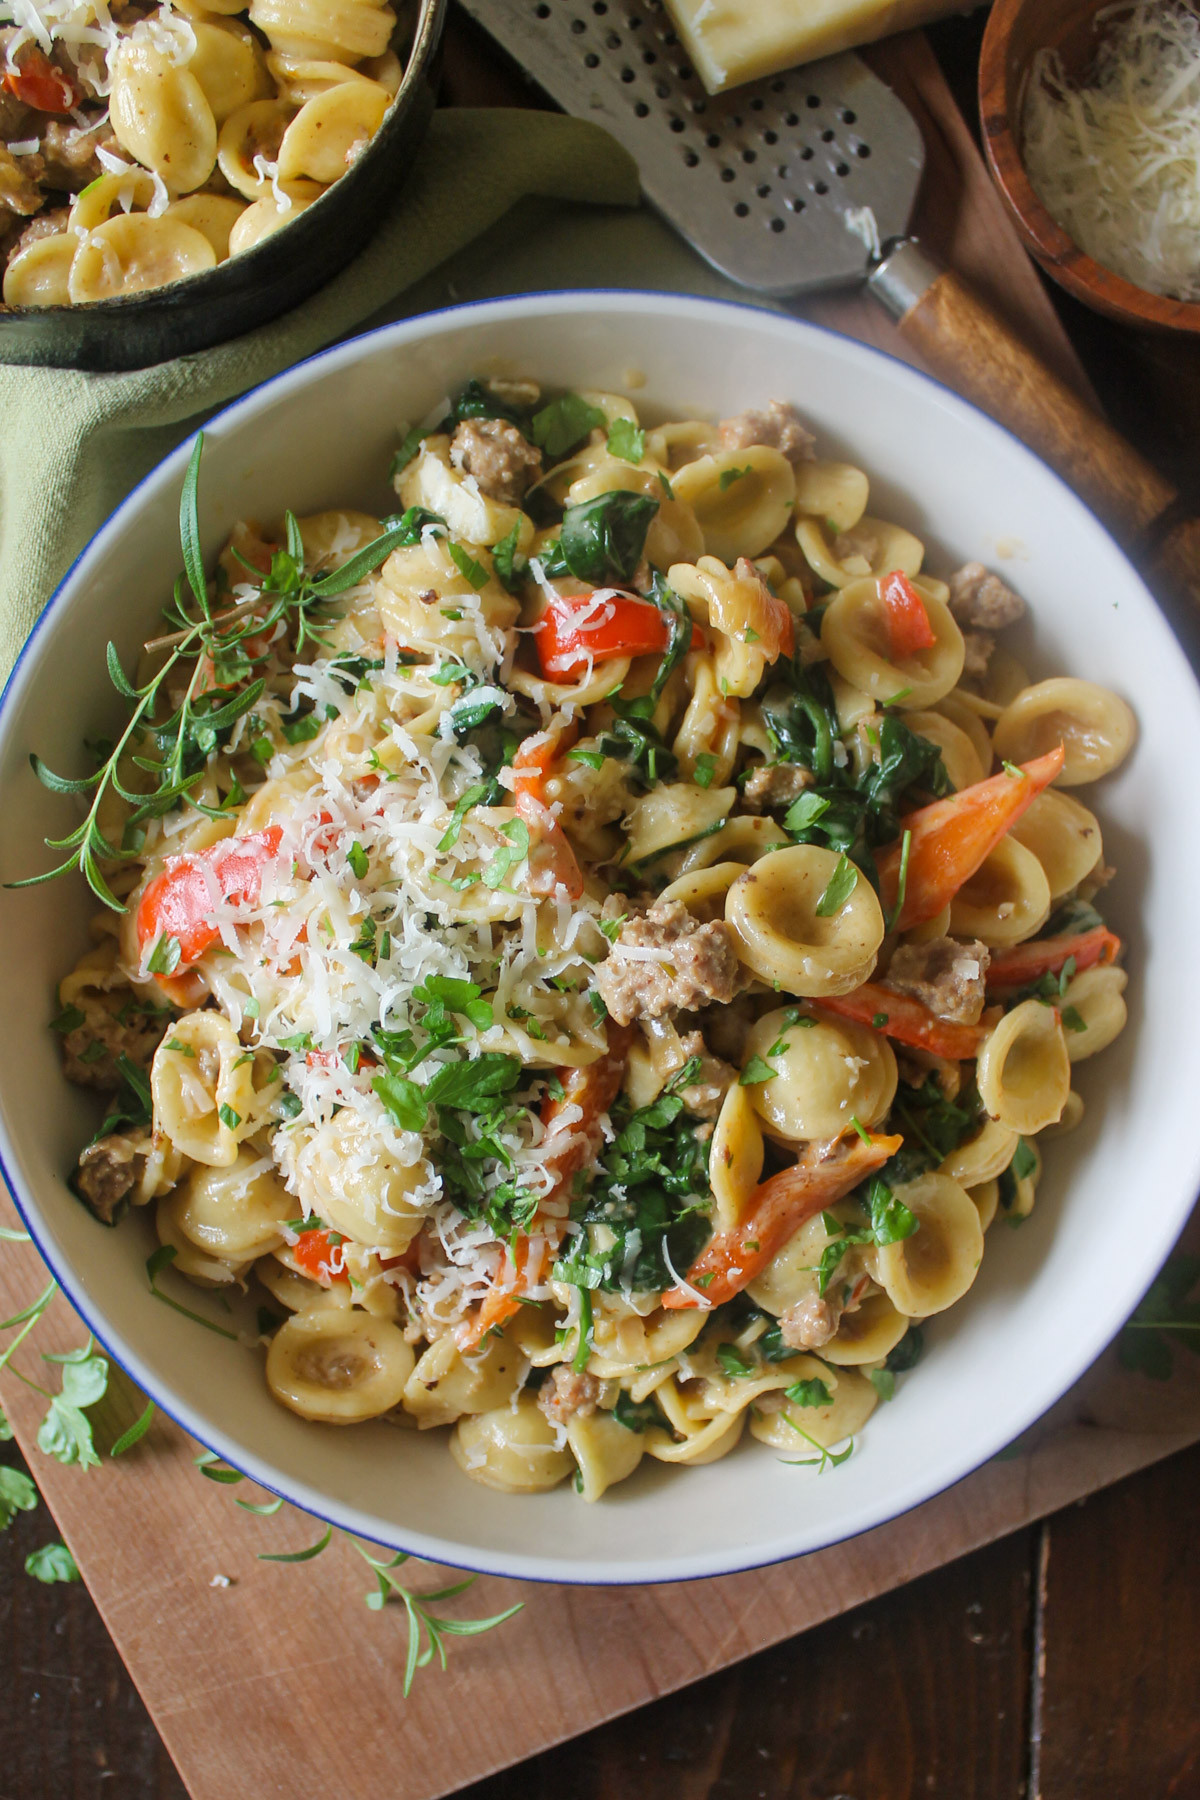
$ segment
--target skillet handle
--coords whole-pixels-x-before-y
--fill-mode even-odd
[[[902,338],[933,373],[1017,435],[1071,485],[1149,575],[1200,604],[1200,522],[1184,517],[1177,492],[1126,440],[1043,365],[998,315],[986,306],[954,272],[942,268],[911,240],[902,240],[869,277],[868,286],[896,320]]]

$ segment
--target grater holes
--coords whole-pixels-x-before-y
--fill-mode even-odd
[[[716,149],[720,147],[722,141],[720,135],[714,132],[709,132],[705,138],[705,144],[708,149]]]
[[[684,152],[683,159],[685,166],[690,168],[694,168],[698,166],[700,162],[700,157],[696,151],[689,149]]]
[[[827,128],[821,134],[821,141],[827,143],[831,143],[835,141],[835,134],[834,130]]]
[[[620,71],[620,78],[622,82],[627,85],[633,83],[636,79],[635,71],[631,67],[627,66]]]
[[[642,62],[649,67],[657,62],[657,53],[651,49],[646,49],[641,52]]]
[[[800,124],[800,119],[798,114],[793,111],[789,111],[785,116],[784,122],[788,126],[794,128]]]
[[[595,52],[588,52],[583,59],[586,67],[592,69],[599,67],[601,59]]]
[[[655,94],[658,99],[663,100],[669,99],[672,91],[669,83],[661,80],[655,83]]]
[[[762,133],[763,142],[770,147],[774,145],[778,142],[778,135],[774,130],[768,129]]]
[[[576,18],[571,21],[570,28],[573,34],[578,35],[586,32],[586,22],[582,19]]]
[[[682,133],[686,128],[686,122],[677,115],[672,115],[669,120],[669,129],[676,134]]]
[[[755,163],[757,160],[757,154],[754,150],[746,148],[741,153],[741,160],[748,165]]]
[[[857,121],[857,116],[854,111],[848,108],[843,108],[839,115],[842,122],[847,125],[854,125]]]
[[[806,103],[807,107],[811,110],[817,109],[822,105],[821,96],[811,93],[807,96]]]
[[[850,173],[850,166],[844,162],[839,162],[835,167],[834,173],[840,178],[846,178]]]
[[[634,109],[635,116],[642,119],[648,117],[651,109],[646,102],[640,101],[635,104]]]
[[[551,16],[551,7],[547,4],[543,3],[535,6],[535,16],[540,19],[544,20]]]
[[[597,16],[603,16],[607,14],[608,10],[607,0],[592,0],[592,12]]]
[[[751,208],[745,201],[739,201],[733,208],[736,217],[743,218],[749,216]]]
[[[771,219],[769,223],[769,227],[772,232],[776,234],[782,233],[785,229],[785,221],[781,218],[777,216]]]
[[[798,196],[793,195],[786,198],[786,207],[793,213],[798,215],[804,212],[806,208],[806,202]]]
[[[768,198],[772,191],[770,185],[766,183],[762,183],[755,190],[758,197],[762,199]]]
[[[829,191],[828,184],[822,180],[818,180],[812,184],[812,190],[815,195],[822,197],[826,196]]]
[[[721,180],[726,183],[732,183],[736,178],[736,170],[726,167],[721,170]]]
[[[813,161],[814,153],[811,146],[805,145],[801,147],[799,154],[802,161]]]
[[[609,31],[605,37],[605,48],[615,51],[622,47],[622,40],[618,34],[613,31]]]
[[[865,143],[859,143],[854,146],[855,154],[857,157],[864,160],[870,157],[871,153],[870,146]]]

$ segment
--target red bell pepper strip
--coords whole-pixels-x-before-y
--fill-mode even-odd
[[[1069,960],[1073,959],[1076,973],[1099,964],[1112,964],[1123,949],[1121,939],[1102,924],[1084,933],[1028,941],[1006,950],[993,952],[987,975],[988,990],[1018,988],[1035,983],[1044,975],[1059,975]]]
[[[598,601],[595,594],[555,598],[549,603],[536,631],[536,649],[543,675],[558,681],[574,681],[586,674],[588,666],[611,659],[666,652],[671,636],[671,622],[656,605],[635,596],[613,593]],[[692,648],[700,647],[704,641],[697,627],[693,626]]]
[[[880,895],[889,918],[896,905],[905,834],[910,836],[905,890],[898,917],[891,921],[892,929],[903,931],[930,921],[945,908],[1037,796],[1054,780],[1064,765],[1064,748],[1060,746],[1023,766],[1018,774],[1005,771],[909,814],[901,820],[901,839],[876,854]]]
[[[557,760],[574,742],[578,735],[578,723],[573,721],[558,732],[545,731],[526,738],[517,749],[513,761],[515,794],[528,793],[540,801],[545,802],[545,784]]]
[[[880,589],[885,607],[891,661],[897,664],[921,650],[933,648],[937,641],[923,600],[907,576],[900,571],[892,571],[881,580]]]
[[[139,902],[136,924],[139,945],[144,958],[148,947],[164,937],[175,938],[180,950],[178,969],[193,965],[220,936],[219,928],[209,920],[214,906],[212,890],[214,882],[225,904],[253,907],[260,896],[263,867],[277,854],[282,836],[281,826],[273,825],[260,832],[220,840],[203,851],[168,857],[161,872],[146,887]]]
[[[546,1165],[555,1177],[549,1200],[561,1199],[578,1172],[593,1160],[600,1144],[600,1119],[616,1101],[624,1076],[633,1030],[610,1023],[606,1055],[584,1067],[557,1070],[557,1079],[564,1092],[562,1100],[547,1094],[539,1113],[546,1132]],[[462,1351],[474,1350],[490,1330],[501,1326],[518,1312],[521,1297],[538,1279],[549,1244],[544,1233],[536,1238],[537,1255],[532,1255],[529,1235],[518,1236],[511,1260],[474,1315],[457,1327],[454,1340]],[[563,1128],[557,1123],[568,1107],[580,1107],[583,1117]],[[563,1135],[562,1147],[554,1147],[554,1136]],[[545,1230],[554,1231],[557,1223],[548,1221]]]
[[[577,860],[564,832],[546,803],[545,784],[556,760],[578,735],[578,726],[572,722],[559,733],[543,732],[525,740],[514,755],[514,791],[517,814],[530,829],[528,888],[533,895],[553,895],[561,886],[572,900],[582,897],[585,882]]]
[[[662,1307],[673,1310],[722,1305],[752,1282],[809,1218],[837,1202],[882,1166],[903,1144],[902,1136],[875,1135],[864,1141],[857,1136],[840,1140],[834,1150],[822,1159],[811,1146],[792,1167],[781,1171],[756,1188],[738,1226],[714,1235],[689,1270],[685,1282],[663,1294]]]
[[[787,604],[773,594],[758,568],[747,557],[737,559],[734,572],[739,581],[752,584],[750,588],[718,590],[710,604],[712,624],[737,640],[758,647],[770,663],[782,654],[790,659],[794,655],[795,633],[793,616]]]
[[[334,1254],[337,1247],[331,1241],[332,1234],[326,1228],[313,1228],[302,1232],[292,1248],[292,1254],[296,1267],[302,1274],[328,1288],[336,1281],[348,1281],[348,1276],[341,1266],[341,1259],[335,1259]]]
[[[3,86],[22,103],[38,111],[59,115],[70,114],[79,103],[82,93],[66,73],[56,67],[38,46],[28,45],[18,53],[19,67],[4,73]]]
[[[948,1021],[941,1018],[914,998],[902,995],[881,984],[866,983],[843,996],[824,996],[816,1003],[820,1010],[876,1029],[903,1044],[922,1049],[950,1060],[967,1060],[975,1057],[984,1032],[981,1026]]]

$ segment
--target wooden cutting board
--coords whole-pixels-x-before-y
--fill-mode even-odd
[[[431,1800],[820,1622],[1027,1523],[1200,1438],[1200,1359],[1177,1355],[1175,1376],[1162,1385],[1122,1371],[1110,1352],[1016,1448],[925,1506],[849,1543],[770,1570],[676,1586],[611,1590],[526,1585],[489,1578],[439,1610],[463,1616],[496,1613],[519,1600],[525,1609],[495,1634],[451,1644],[449,1672],[422,1670],[408,1702],[401,1695],[406,1638],[402,1608],[367,1611],[368,1569],[344,1540],[300,1567],[259,1562],[256,1553],[304,1548],[319,1536],[311,1521],[287,1510],[265,1520],[236,1509],[235,1498],[260,1498],[249,1485],[221,1487],[203,1479],[192,1462],[198,1448],[161,1416],[129,1456],[85,1473],[48,1460],[33,1445],[43,1402],[14,1382],[5,1382],[4,1404],[59,1526],[194,1800],[379,1800]],[[919,115],[930,155],[919,229],[924,239],[1003,310],[1056,370],[1086,393],[1084,378],[1034,271],[1018,245],[924,39],[917,35],[882,45],[871,58]],[[891,327],[871,301],[843,297],[810,303],[808,316],[895,351]],[[30,1245],[5,1245],[0,1260],[0,1307],[8,1317],[38,1294],[46,1277]],[[102,1451],[137,1417],[144,1402],[124,1377],[117,1374],[95,1415]],[[83,1326],[60,1299],[38,1326],[27,1352],[70,1349],[83,1341]],[[438,1572],[416,1565],[414,1588],[441,1586]],[[1200,1248],[1200,1214],[1188,1234]]]

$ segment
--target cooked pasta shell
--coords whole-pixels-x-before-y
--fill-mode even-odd
[[[993,1178],[966,1190],[979,1215],[981,1229],[986,1232],[994,1220],[997,1211],[999,1199],[999,1182],[997,1178]]]
[[[641,1461],[646,1448],[643,1434],[623,1426],[609,1412],[597,1411],[587,1416],[575,1415],[567,1423],[567,1439],[579,1471],[578,1490],[585,1501],[592,1502],[601,1498],[608,1488],[632,1475]]]
[[[746,1412],[719,1412],[714,1416],[695,1416],[682,1399],[675,1378],[671,1376],[654,1390],[659,1403],[663,1408],[676,1435],[673,1439],[664,1432],[652,1430],[644,1434],[645,1450],[658,1461],[703,1466],[721,1459],[736,1447],[744,1427]]]
[[[593,1354],[589,1361],[589,1372],[599,1379],[620,1379],[632,1387],[638,1400],[658,1384],[664,1366],[694,1343],[707,1321],[701,1311],[668,1311],[661,1308],[644,1318],[628,1312],[623,1301],[611,1310],[605,1295],[594,1295]]]
[[[156,1231],[161,1245],[173,1248],[176,1253],[171,1267],[199,1286],[214,1287],[226,1286],[238,1280],[249,1265],[229,1259],[213,1256],[192,1242],[180,1228],[177,1214],[183,1203],[182,1192],[177,1189],[158,1200],[155,1217]]]
[[[848,682],[881,704],[893,703],[907,711],[926,711],[954,688],[962,672],[965,650],[963,637],[947,606],[917,583],[935,639],[933,646],[892,661],[886,611],[879,581],[872,577],[848,582],[828,604],[821,624],[821,642],[835,668]]]
[[[837,1234],[847,1209],[839,1204],[806,1220],[748,1286],[747,1293],[756,1304],[778,1318],[798,1303],[818,1294],[819,1265],[822,1254]],[[857,1249],[850,1249],[849,1256],[857,1260]]]
[[[671,480],[676,498],[692,509],[703,533],[705,550],[732,568],[739,557],[756,557],[778,538],[790,519],[796,488],[795,472],[790,462],[777,450],[759,445],[743,450],[706,455],[683,466]]]
[[[452,1424],[464,1414],[486,1412],[506,1405],[517,1389],[526,1360],[520,1348],[506,1337],[485,1341],[478,1354],[467,1357],[458,1349],[451,1332],[435,1340],[421,1355],[404,1389],[404,1407],[422,1429]]]
[[[710,834],[689,845],[674,861],[680,877],[690,873],[736,862],[739,869],[754,862],[776,848],[790,842],[785,831],[770,817],[739,814]]]
[[[758,1056],[777,1072],[768,1080],[756,1081],[747,1089],[754,1109],[773,1134],[793,1142],[826,1141],[851,1128],[852,1119],[868,1130],[886,1117],[896,1093],[898,1077],[895,1055],[883,1034],[846,1020],[806,1016],[789,1026],[785,1010],[767,1012],[750,1031],[746,1046],[747,1058]]]
[[[1014,836],[1006,836],[994,847],[978,870],[960,887],[951,904],[951,934],[961,938],[977,938],[993,948],[1016,944],[1036,934],[1049,916],[1051,904],[1049,885],[1040,860]]]
[[[154,218],[142,213],[129,213],[110,218],[82,241],[71,265],[68,284],[71,301],[78,304],[159,288],[216,266],[216,255],[207,237],[179,221],[165,216]]]
[[[71,234],[57,233],[36,240],[9,261],[4,273],[2,294],[4,305],[12,307],[40,307],[70,304],[69,278],[78,240]]]
[[[397,18],[389,7],[370,4],[368,0],[254,0],[249,9],[249,19],[269,40],[273,49],[292,56],[353,63],[386,53]]]
[[[1068,985],[1062,1003],[1064,1018],[1072,1017],[1066,1009],[1073,1009],[1072,1027],[1065,1031],[1067,1054],[1072,1063],[1083,1060],[1108,1047],[1123,1030],[1127,1020],[1127,1008],[1123,995],[1129,977],[1123,968],[1111,965],[1094,967],[1075,975]],[[1083,1022],[1084,1030],[1078,1030],[1078,1020]]]
[[[289,1249],[284,1245],[281,1250],[262,1257],[255,1264],[255,1275],[271,1295],[290,1312],[304,1312],[323,1307],[349,1309],[353,1303],[353,1295],[348,1281],[334,1281],[327,1287],[299,1272],[291,1263]]]
[[[815,845],[794,845],[776,851],[751,867],[730,886],[725,916],[735,935],[740,958],[763,980],[796,995],[813,996],[847,993],[870,977],[884,933],[884,922],[877,895],[861,875],[846,899],[827,917],[818,910],[841,860],[834,852]]]
[[[878,1403],[877,1391],[866,1377],[853,1368],[836,1368],[811,1357],[812,1373],[809,1379],[821,1379],[832,1396],[830,1405],[802,1406],[787,1400],[776,1410],[763,1410],[751,1420],[751,1433],[758,1440],[800,1461],[813,1457],[813,1448],[832,1448],[860,1431]]]
[[[975,750],[984,778],[990,774],[994,758],[991,741],[984,719],[976,709],[975,697],[964,695],[961,689],[956,688],[939,700],[933,709],[948,719],[968,736]]]
[[[805,558],[815,573],[832,587],[839,588],[865,578],[879,578],[896,569],[913,578],[919,573],[924,557],[924,544],[911,533],[891,523],[864,515],[849,530],[832,532],[828,523],[812,518],[799,518],[795,528],[796,539]]]
[[[1067,794],[1050,787],[1038,795],[1015,825],[1010,828],[1009,836],[1029,849],[1037,858],[1046,876],[1052,902],[1071,892],[1096,868],[1103,854],[1101,829],[1095,815]]]
[[[305,103],[285,132],[278,153],[279,176],[283,180],[311,179],[329,185],[345,173],[377,133],[392,98],[384,87],[365,81],[343,82]]]
[[[200,1166],[191,1170],[173,1196],[172,1215],[179,1231],[198,1247],[220,1260],[241,1263],[263,1256],[284,1243],[280,1225],[293,1214],[294,1203],[268,1158],[242,1147],[235,1162],[227,1167]]]
[[[990,1116],[1027,1138],[1061,1117],[1070,1089],[1070,1062],[1065,1037],[1056,1009],[1035,999],[1028,999],[1006,1014],[984,1039],[977,1060],[977,1084],[982,1101]]]
[[[942,712],[922,710],[906,714],[905,724],[920,737],[936,745],[941,754],[943,765],[955,790],[959,791],[984,779],[986,771],[979,754],[974,737]],[[987,764],[990,768],[990,750]]]
[[[273,50],[266,55],[266,64],[280,97],[298,109],[315,97],[344,82],[372,79],[368,73],[340,62],[288,56]]]
[[[678,900],[700,921],[706,923],[725,917],[725,903],[728,889],[743,872],[746,862],[730,860],[688,870],[665,887],[659,897],[660,901]]]
[[[717,452],[722,447],[718,428],[704,420],[687,420],[668,423],[647,429],[647,450],[652,457],[673,473],[686,464]]]
[[[628,845],[627,862],[637,865],[660,856],[667,851],[712,833],[733,811],[737,801],[737,792],[733,787],[701,789],[692,783],[667,783],[659,785],[634,801],[624,822]]]
[[[1063,1136],[1076,1129],[1084,1117],[1085,1105],[1081,1095],[1073,1090],[1068,1095],[1067,1101],[1060,1119],[1052,1124],[1043,1128],[1039,1136],[1045,1139],[1052,1139]]]
[[[112,83],[109,102],[111,126],[119,143],[130,156],[159,175],[173,196],[191,191],[206,182],[216,162],[217,132],[212,110],[198,78],[144,38],[124,37],[112,55]]]
[[[151,1068],[151,1086],[156,1127],[188,1158],[210,1167],[231,1168],[238,1159],[239,1134],[246,1123],[234,1102],[245,1099],[244,1077],[252,1074],[252,1065],[236,1066],[243,1049],[228,1019],[215,1010],[203,1010],[180,1017],[156,1051]]]
[[[869,483],[866,474],[855,466],[843,462],[815,460],[799,464],[795,470],[796,495],[795,508],[798,517],[811,516],[831,524],[839,534],[857,525],[865,513],[869,494]]]
[[[222,174],[233,188],[252,202],[271,195],[271,177],[263,172],[263,165],[275,163],[285,133],[293,115],[292,108],[277,98],[266,98],[245,103],[229,115],[222,124],[217,142],[216,156]]]
[[[997,721],[993,738],[997,755],[1010,762],[1024,763],[1063,743],[1066,761],[1058,785],[1071,788],[1096,780],[1118,768],[1128,754],[1136,737],[1136,720],[1126,702],[1108,689],[1077,678],[1059,677],[1028,686],[1009,703]]]
[[[938,1171],[968,1189],[975,1188],[1000,1175],[1009,1165],[1017,1145],[1018,1131],[992,1118],[986,1120],[979,1130],[961,1144],[943,1160]]]
[[[533,535],[533,524],[520,509],[500,502],[483,493],[476,482],[454,467],[449,456],[450,439],[443,434],[428,438],[400,481],[399,494],[403,507],[418,506],[437,513],[444,521],[451,538],[470,545],[489,547],[502,541],[517,528],[519,549],[528,549]],[[384,580],[391,580],[391,572],[416,561],[422,552],[451,580],[457,572],[459,591],[473,591],[447,553],[444,539],[395,553],[385,566]],[[440,579],[433,583],[440,595],[446,592]]]
[[[898,1311],[887,1294],[881,1291],[869,1293],[858,1306],[842,1313],[836,1335],[821,1348],[821,1358],[836,1366],[859,1366],[880,1361],[888,1356],[909,1329],[910,1320]]]
[[[765,1153],[763,1136],[748,1089],[735,1082],[728,1089],[714,1128],[709,1157],[709,1176],[716,1212],[717,1229],[730,1230],[740,1222],[750,1198],[761,1178]]]
[[[173,202],[167,209],[167,215],[201,233],[211,244],[218,263],[224,261],[230,253],[230,234],[241,215],[247,210],[243,200],[210,193],[193,193]]]
[[[910,1318],[923,1318],[945,1310],[963,1297],[975,1279],[983,1255],[983,1231],[978,1210],[962,1186],[942,1174],[931,1172],[896,1187],[894,1193],[918,1219],[918,1231],[897,1243],[879,1246],[869,1253],[875,1277],[899,1312]]]
[[[424,1209],[412,1204],[409,1197],[427,1176],[420,1139],[414,1139],[410,1162],[402,1162],[396,1149],[360,1113],[345,1107],[330,1120],[305,1133],[289,1133],[286,1154],[303,1210],[314,1214],[357,1243],[395,1255],[406,1250],[423,1222]]]
[[[105,173],[90,183],[74,200],[69,215],[67,229],[69,233],[88,233],[106,221],[118,206],[124,211],[147,208],[154,197],[156,190],[153,177],[143,168],[132,168],[123,171]]]
[[[450,1440],[450,1451],[460,1469],[472,1479],[496,1491],[515,1493],[543,1492],[556,1486],[576,1467],[570,1449],[557,1447],[555,1430],[537,1405],[533,1394],[523,1393],[515,1406],[507,1405],[460,1419]]]
[[[266,1358],[266,1380],[275,1399],[304,1418],[330,1424],[353,1424],[382,1415],[399,1405],[414,1364],[414,1352],[396,1325],[357,1309],[343,1310],[323,1307],[289,1317],[272,1338]]]
[[[290,223],[317,200],[326,190],[315,183],[306,182],[277,183],[278,195],[270,187],[264,197],[246,206],[231,228],[229,240],[229,253],[232,257],[249,251],[266,237]]]
[[[202,88],[218,128],[239,107],[271,94],[272,86],[257,40],[245,26],[231,20],[197,21],[192,26],[196,41],[196,49],[187,66]]]

